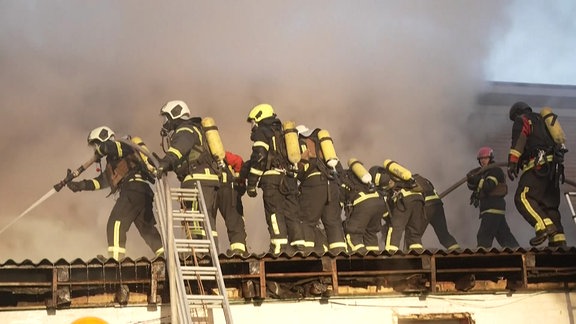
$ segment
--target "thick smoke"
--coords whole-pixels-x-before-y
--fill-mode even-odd
[[[119,134],[140,135],[154,151],[161,153],[159,109],[164,102],[174,99],[184,99],[197,115],[215,117],[226,148],[247,158],[250,152],[249,125],[244,121],[251,106],[265,101],[273,105],[280,118],[330,130],[342,163],[355,156],[369,166],[390,158],[430,178],[441,191],[462,177],[474,164],[474,148],[469,145],[465,120],[475,106],[476,95],[484,81],[483,66],[496,31],[506,25],[506,3],[478,1],[259,1],[224,2],[173,1],[168,4],[152,1],[4,1],[0,3],[0,99],[3,117],[0,121],[0,146],[2,150],[0,194],[0,228],[7,224],[64,177],[68,168],[76,168],[91,156],[85,138],[92,128],[107,124]],[[106,252],[105,225],[114,200],[104,192],[84,192],[74,194],[64,188],[0,235],[0,259],[87,258]],[[478,224],[463,216],[471,211],[467,203],[467,193],[462,190],[451,195],[446,204],[449,226],[464,246],[474,246]],[[259,195],[256,199],[245,198],[250,250],[265,251],[268,238]],[[128,257],[153,256],[132,227],[128,240]],[[437,242],[427,231],[427,246],[439,247]],[[80,177],[96,176],[94,166]]]

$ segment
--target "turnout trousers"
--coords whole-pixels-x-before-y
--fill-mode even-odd
[[[447,226],[446,218],[444,208],[442,203],[432,203],[434,204],[425,203],[425,214],[429,221],[429,223],[432,227],[441,245],[450,250],[460,248],[456,240],[450,233]]]
[[[217,193],[217,206],[223,218],[226,227],[231,250],[236,250],[246,252],[246,238],[247,236],[245,228],[245,221],[243,217],[243,208],[241,198],[231,183],[226,183],[221,185]]]
[[[155,226],[156,222],[154,217],[153,208],[153,200],[154,194],[148,183],[140,180],[129,180],[121,185],[119,196],[112,210],[107,222],[107,230],[108,252],[109,257],[119,260],[125,256],[126,252],[126,247],[127,233],[133,223],[145,242],[157,256],[162,254],[164,251],[160,234]]]
[[[533,168],[523,172],[519,179],[518,186],[514,196],[515,205],[518,211],[529,224],[534,228],[536,232],[544,231],[553,224],[556,229],[556,234],[548,238],[549,245],[563,245],[566,241],[561,220],[561,216],[559,211],[560,199],[560,189],[559,184],[550,179],[549,175],[539,175]]]
[[[270,252],[278,254],[284,252],[289,252],[291,247],[295,247],[302,250],[304,246],[304,237],[302,227],[302,223],[299,217],[299,209],[297,192],[298,190],[296,179],[282,174],[264,174],[260,179],[259,185],[263,192],[263,199],[266,221],[270,237]]]
[[[336,252],[346,251],[346,243],[342,226],[341,209],[339,198],[339,185],[334,181],[329,181],[322,175],[316,175],[308,178],[300,185],[301,192],[299,198],[300,212],[303,228],[305,242],[304,244],[306,248],[311,248],[317,251],[323,251],[323,246],[316,246],[317,237],[316,239],[318,221],[321,221],[325,230],[329,251]]]
[[[390,221],[391,225],[386,236],[386,250],[391,251],[395,251],[399,249],[403,234],[406,247],[409,249],[422,249],[422,237],[428,225],[428,221],[425,216],[424,207],[424,201],[420,195],[420,199],[409,196],[399,199],[394,205],[391,215]]]
[[[520,246],[511,231],[505,217],[503,210],[494,210],[493,212],[485,211],[480,215],[481,223],[477,235],[477,239],[478,247],[491,248],[494,238],[495,238],[501,247],[516,248]]]
[[[346,241],[352,252],[357,252],[376,251],[380,250],[378,242],[378,234],[382,229],[382,220],[387,210],[386,202],[376,193],[375,197],[367,199],[351,207],[350,211],[347,215],[347,218],[344,222],[344,229],[346,236]]]

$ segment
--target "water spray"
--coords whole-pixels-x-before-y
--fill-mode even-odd
[[[74,171],[68,170],[67,176],[63,180],[59,182],[50,190],[34,203],[27,209],[0,230],[0,234],[3,232],[19,220],[36,207],[45,201],[57,192],[59,192],[64,186],[77,177],[88,168],[92,164],[97,161],[98,157],[95,155],[79,167]]]

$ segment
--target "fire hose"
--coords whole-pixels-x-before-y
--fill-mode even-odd
[[[482,173],[487,170],[492,168],[499,167],[503,167],[507,166],[507,162],[501,162],[497,163],[493,163],[486,166],[480,168],[476,171],[464,177],[457,182],[441,193],[439,195],[440,199],[444,197],[453,191],[466,182],[469,176],[475,176]]]

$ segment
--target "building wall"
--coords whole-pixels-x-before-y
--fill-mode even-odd
[[[543,292],[517,293],[510,296],[505,294],[443,295],[429,296],[422,300],[417,297],[399,297],[352,299],[330,299],[324,305],[317,301],[283,302],[266,300],[260,307],[250,304],[235,304],[231,306],[234,324],[265,324],[346,323],[398,323],[399,317],[417,314],[467,313],[475,324],[510,323],[574,323],[574,304],[576,300],[576,292]],[[96,316],[110,323],[168,323],[169,308],[159,308],[155,311],[149,311],[144,307],[116,307],[81,309],[58,310],[55,315],[47,315],[45,310],[1,312],[2,323],[13,324],[66,324],[87,316]],[[215,309],[214,313],[215,323],[225,323],[221,309]]]

